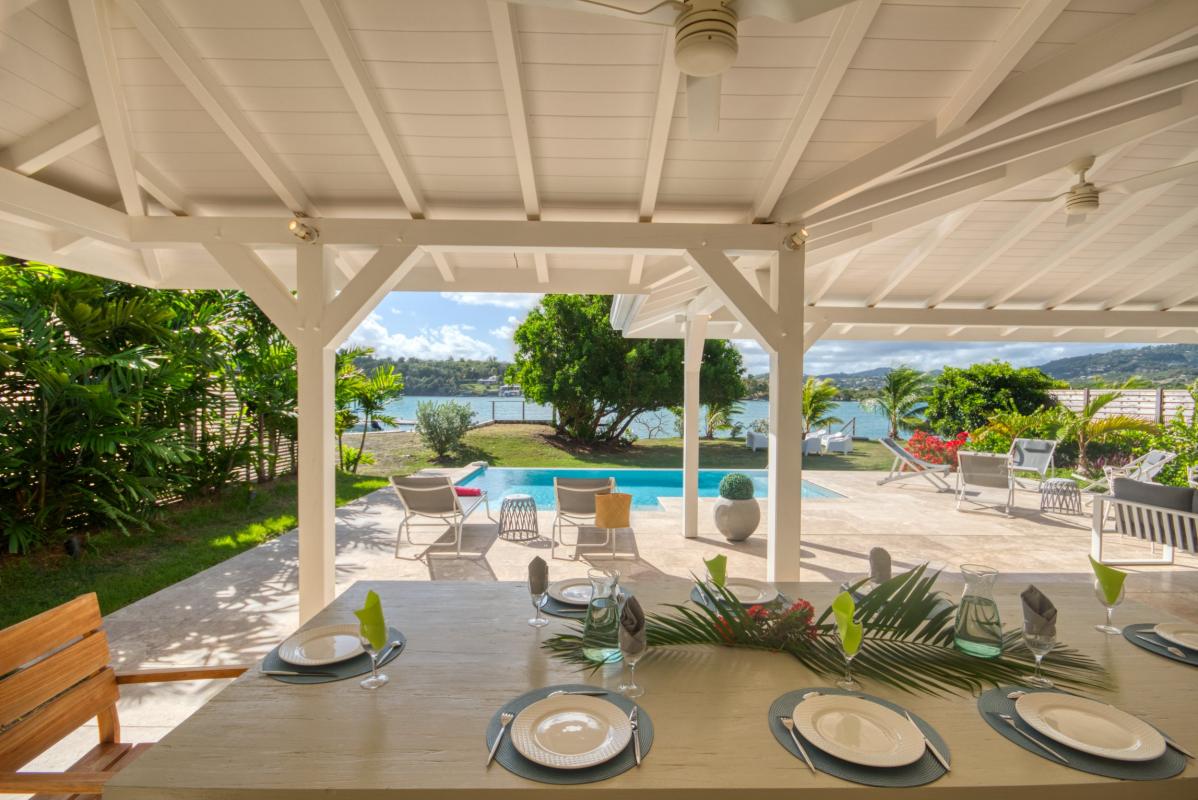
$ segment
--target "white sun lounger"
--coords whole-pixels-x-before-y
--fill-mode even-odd
[[[404,506],[404,517],[401,522],[396,548],[396,558],[400,557],[400,549],[405,533],[410,544],[415,544],[411,536],[412,519],[416,517],[433,520],[423,525],[448,526],[453,533],[456,555],[461,557],[462,528],[467,517],[480,506],[484,507],[488,519],[493,519],[490,514],[488,497],[485,491],[475,496],[459,496],[449,476],[413,476],[409,477],[393,477],[392,482]]]
[[[932,464],[917,457],[906,450],[896,441],[887,437],[880,440],[883,446],[887,448],[895,457],[890,473],[884,478],[877,481],[879,486],[892,482],[918,476],[930,482],[940,491],[952,491],[952,488],[943,477],[951,473],[951,465]]]

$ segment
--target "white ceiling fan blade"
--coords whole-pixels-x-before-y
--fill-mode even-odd
[[[673,26],[683,6],[682,2],[668,2],[661,4],[650,3],[645,0],[615,0],[599,2],[591,2],[587,0],[508,0],[516,4],[612,16],[632,21],[669,26]],[[645,9],[652,9],[642,13],[636,12]]]
[[[1198,174],[1198,161],[1194,161],[1138,176],[1134,178],[1100,187],[1099,191],[1112,191],[1127,194],[1133,193],[1187,177]]]
[[[691,138],[710,138],[718,133],[720,118],[721,77],[717,75],[708,77],[687,76],[687,92],[686,96],[688,127]]]
[[[844,6],[857,0],[738,0],[733,4],[739,18],[763,17],[783,22],[795,23]]]
[[[1026,203],[1046,203],[1053,202],[1065,196],[1068,192],[1050,197],[1028,198],[1019,198],[997,199],[992,202]]]
[[[1087,220],[1087,214],[1067,214],[1065,225],[1067,227],[1073,227],[1084,224]]]

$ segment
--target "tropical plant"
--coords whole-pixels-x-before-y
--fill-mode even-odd
[[[994,659],[979,659],[953,647],[953,626],[957,607],[934,587],[940,573],[928,573],[926,564],[880,584],[857,603],[856,618],[863,628],[863,642],[854,661],[854,675],[907,692],[940,695],[981,692],[985,687],[1022,682],[1030,672],[1035,659],[1022,643],[1021,630],[1011,630],[1004,633],[1003,654]],[[709,645],[750,648],[789,654],[818,677],[839,676],[844,666],[829,608],[813,621],[813,609],[803,601],[781,601],[770,606],[743,607],[727,590],[697,580],[695,586],[706,602],[699,606],[667,605],[671,612],[649,614],[646,627],[648,644],[655,648]],[[1076,688],[1103,689],[1110,685],[1101,664],[1074,649],[1061,646],[1043,671],[1056,683]],[[566,633],[551,637],[542,645],[553,655],[582,668],[599,669],[602,665],[589,661],[583,650],[600,644],[578,624]]]
[[[889,424],[889,436],[894,439],[898,438],[902,429],[913,429],[923,422],[921,408],[925,404],[930,382],[925,374],[904,364],[889,370],[876,396],[862,401],[862,405],[866,410],[886,416]]]
[[[441,402],[423,401],[418,404],[416,415],[416,431],[421,437],[425,444],[433,450],[440,459],[452,452],[461,448],[463,438],[473,423],[474,412],[468,405],[454,401]]]
[[[748,500],[754,497],[754,486],[751,478],[743,473],[734,472],[726,474],[721,480],[718,489],[720,497],[732,500]]]
[[[1118,392],[1109,392],[1091,398],[1079,412],[1064,408],[1060,410],[1062,424],[1060,429],[1062,438],[1074,440],[1077,444],[1079,465],[1083,470],[1091,468],[1088,459],[1088,448],[1093,444],[1111,440],[1121,434],[1132,432],[1152,434],[1157,432],[1158,426],[1150,421],[1122,414],[1100,415],[1100,411],[1120,396]]]
[[[348,464],[348,471],[356,474],[360,464],[364,462],[366,436],[374,422],[395,427],[398,421],[391,415],[384,413],[387,404],[401,395],[404,389],[403,377],[388,363],[375,368],[370,374],[357,383],[354,399],[357,409],[362,415],[360,444]],[[371,459],[364,463],[374,463]]]
[[[904,447],[915,456],[930,463],[957,465],[957,453],[969,440],[969,435],[963,431],[953,438],[942,438],[925,431],[917,430],[911,436]]]
[[[925,412],[927,420],[934,431],[943,436],[953,436],[962,431],[970,431],[981,428],[995,412],[1014,410],[1025,414],[1055,404],[1049,389],[1065,386],[1035,368],[1015,368],[1005,362],[988,362],[964,368],[947,367],[935,378],[928,395],[928,404]]]
[[[1198,380],[1188,390],[1195,403],[1188,419],[1184,410],[1180,410],[1173,418],[1165,422],[1151,438],[1141,447],[1137,449],[1136,456],[1154,448],[1176,453],[1178,457],[1163,468],[1156,481],[1177,486],[1187,486],[1187,469],[1198,465]]]
[[[714,439],[719,431],[734,431],[738,424],[734,418],[743,412],[743,406],[736,402],[706,403],[703,425],[705,431],[703,436],[707,439]]]
[[[841,419],[831,414],[837,406],[837,387],[831,379],[821,379],[813,377],[807,377],[804,384],[803,397],[803,414],[804,436],[812,430],[842,423]]]

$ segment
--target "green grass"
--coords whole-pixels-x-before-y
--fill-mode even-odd
[[[91,535],[86,553],[79,559],[70,559],[58,548],[24,557],[9,557],[0,562],[0,628],[29,617],[88,591],[96,591],[105,615],[253,547],[274,538],[296,526],[296,483],[292,477],[257,487],[252,499],[236,489],[220,499],[183,503],[165,508],[150,530],[125,535],[113,530]],[[387,484],[386,478],[337,473],[337,505],[341,505]]]

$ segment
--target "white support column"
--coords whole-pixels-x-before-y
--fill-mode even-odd
[[[696,315],[687,319],[684,325],[684,370],[683,497],[684,501],[683,530],[685,538],[698,538],[699,451],[700,383],[701,364],[707,328],[710,317],[706,315]]]
[[[767,563],[767,580],[773,582],[799,581],[800,575],[801,532],[801,499],[803,420],[802,414],[804,338],[804,252],[783,249],[779,253],[776,271],[777,315],[785,334],[770,356]]]

